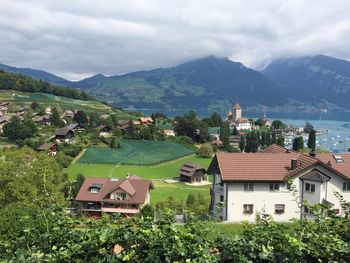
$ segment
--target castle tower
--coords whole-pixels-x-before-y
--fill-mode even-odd
[[[234,121],[238,121],[237,120],[242,118],[242,111],[241,106],[237,103],[233,106],[232,110],[233,108],[233,117]]]

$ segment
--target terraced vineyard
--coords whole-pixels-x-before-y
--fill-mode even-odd
[[[88,149],[79,161],[81,163],[119,164],[132,165],[153,165],[172,160],[192,154],[194,151],[180,144],[172,141],[156,141],[124,140],[120,140],[121,147],[117,149],[104,148],[100,147],[92,147]]]
[[[113,109],[109,106],[97,101],[87,101],[68,98],[60,96],[56,96],[51,94],[41,93],[31,93],[23,92],[8,90],[0,90],[0,97],[1,101],[7,101],[12,102],[17,105],[27,105],[29,106],[32,102],[36,102],[45,106],[51,106],[53,107],[58,106],[63,109],[69,109],[89,111],[96,111],[101,113],[116,112],[120,118],[131,118],[128,114],[119,110]]]

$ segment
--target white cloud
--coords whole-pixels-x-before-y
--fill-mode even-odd
[[[98,1],[77,0],[73,1],[63,0],[59,1],[29,0],[18,1],[8,0],[0,0],[0,63],[23,67],[29,67],[47,70],[68,78],[81,78],[90,74],[101,73],[109,75],[150,68],[171,66],[192,59],[208,55],[227,56],[248,66],[258,68],[274,58],[317,54],[321,53],[350,60],[350,16],[350,2],[337,0],[333,1],[325,0],[278,0],[262,1],[258,0],[166,1],[161,0],[125,1],[102,0]]]

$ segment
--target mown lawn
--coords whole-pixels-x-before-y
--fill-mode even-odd
[[[80,173],[87,177],[107,177],[122,178],[129,174],[133,174],[137,175],[142,178],[151,179],[168,179],[173,178],[178,176],[178,170],[184,163],[189,162],[196,163],[207,169],[211,161],[211,158],[203,158],[196,156],[192,155],[172,161],[166,162],[158,165],[150,166],[124,165],[96,164],[75,163],[68,167],[65,171],[69,176],[74,177]]]
[[[166,201],[170,197],[174,197],[176,200],[185,204],[188,195],[191,193],[196,195],[199,194],[205,199],[207,200],[209,207],[210,195],[210,185],[202,186],[190,186],[183,183],[166,183],[162,181],[155,181],[154,179],[153,183],[155,187],[151,192],[151,204],[155,204]]]

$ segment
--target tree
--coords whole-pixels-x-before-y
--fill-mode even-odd
[[[239,133],[236,127],[234,126],[231,134],[235,136],[237,136]]]
[[[285,140],[283,136],[281,134],[279,137],[278,135],[277,141],[277,145],[279,145],[283,147],[285,146],[284,142]]]
[[[35,124],[32,120],[27,120],[22,123],[19,118],[19,117],[15,116],[13,117],[12,117],[10,122],[4,125],[3,130],[3,132],[4,136],[11,140],[11,141],[22,140],[33,137],[33,135],[37,132],[37,128]]]
[[[31,107],[32,110],[35,111],[39,108],[39,104],[36,102],[32,102],[30,107]]]
[[[98,126],[100,120],[99,115],[95,112],[91,112],[89,116],[89,126],[92,128]]]
[[[56,107],[52,109],[52,112],[50,118],[49,118],[51,125],[58,127],[62,127],[64,126],[64,122],[61,120],[60,115],[57,108]]]
[[[295,151],[302,150],[304,148],[304,144],[303,137],[301,136],[297,136],[299,137],[295,137],[293,141],[293,144],[292,149]]]
[[[276,134],[273,130],[271,137],[271,144],[276,144],[277,142]]]
[[[220,128],[220,139],[223,143],[223,146],[224,148],[228,146],[229,144],[230,130],[229,123],[227,122],[222,122]]]
[[[73,120],[77,122],[79,124],[88,124],[88,120],[87,116],[85,112],[81,110],[78,110],[74,115]]]
[[[25,207],[49,207],[53,204],[63,203],[63,194],[60,190],[64,182],[64,178],[59,167],[53,158],[52,158],[46,154],[37,153],[27,148],[23,149],[13,149],[9,151],[0,150],[1,163],[0,164],[0,183],[6,190],[6,194],[0,194],[0,206],[3,208],[9,205],[14,204],[22,208]]]
[[[221,123],[222,123],[222,119],[220,115],[221,114],[219,114],[216,112],[214,112],[210,117],[211,121],[212,119],[212,124],[213,126],[211,127],[220,127]]]
[[[307,145],[309,149],[316,150],[316,132],[315,130],[311,130],[309,133]]]
[[[212,148],[211,144],[207,143],[202,145],[201,146],[198,150],[198,155],[205,158],[211,158],[214,153],[213,146]]]
[[[114,138],[112,138],[110,144],[110,148],[113,149],[117,148],[116,139]]]
[[[265,126],[265,123],[263,119],[261,118],[257,119],[254,123],[256,125],[261,127]]]
[[[271,125],[271,129],[274,130],[279,130],[284,128],[287,126],[280,120],[274,120]]]
[[[245,143],[245,137],[242,135],[240,139],[239,147],[241,152],[243,152],[246,146]]]
[[[314,131],[314,129],[313,125],[309,122],[307,122],[304,128],[304,132],[306,133],[310,133],[313,129]]]

